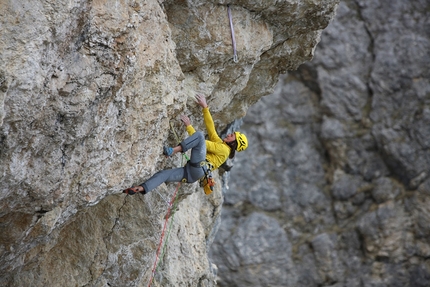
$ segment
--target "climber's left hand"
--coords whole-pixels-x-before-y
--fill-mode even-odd
[[[191,122],[188,116],[184,115],[181,115],[181,120],[184,124],[186,127],[192,124],[191,123]]]

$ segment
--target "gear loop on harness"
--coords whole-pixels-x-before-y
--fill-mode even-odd
[[[193,162],[189,161],[186,163],[195,168],[201,167],[204,173],[204,174],[199,180],[200,187],[203,187],[204,189],[205,194],[208,195],[212,193],[213,191],[213,187],[215,184],[215,182],[212,175],[213,165],[206,159],[198,163],[191,163]],[[185,175],[184,180],[188,177]]]

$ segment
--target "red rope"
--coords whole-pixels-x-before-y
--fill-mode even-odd
[[[167,225],[168,220],[171,212],[171,208],[175,199],[177,192],[179,189],[181,182],[179,182],[173,195],[171,201],[170,201],[168,210],[166,215],[165,218],[164,226],[162,231],[160,241],[157,249],[156,256],[156,257],[153,268],[152,267],[152,272],[148,287],[150,287],[154,278],[155,273],[156,269],[156,265],[158,260],[164,236]]]

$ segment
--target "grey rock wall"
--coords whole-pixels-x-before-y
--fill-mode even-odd
[[[173,198],[176,185],[162,185],[152,194],[129,196],[120,193],[124,188],[141,183],[159,169],[176,167],[182,164],[180,157],[165,159],[161,153],[163,145],[176,145],[171,126],[182,139],[186,134],[178,119],[181,113],[189,114],[196,129],[203,128],[201,114],[193,98],[196,92],[206,93],[216,124],[220,131],[235,119],[244,116],[251,105],[272,91],[282,70],[295,69],[312,58],[322,31],[334,16],[339,0],[317,1],[227,1],[85,0],[0,1],[0,286],[144,286],[150,282],[167,210],[166,200]],[[208,259],[208,249],[220,224],[218,220],[223,200],[220,183],[213,194],[207,198],[197,185],[182,186],[178,193],[177,207],[169,220],[169,243],[160,258],[161,265],[155,274],[154,286],[216,286],[216,267]],[[233,63],[232,43],[226,5],[231,4],[239,63]],[[288,235],[279,229],[277,235],[267,242],[271,244]],[[293,266],[291,260],[279,258],[284,266]],[[291,246],[282,239],[287,250]]]
[[[429,238],[430,154],[428,144],[430,137],[430,3],[426,1],[341,1],[336,18],[323,33],[313,60],[282,77],[273,94],[263,98],[249,110],[242,126],[251,142],[248,155],[239,154],[230,175],[222,213],[222,223],[211,250],[211,257],[218,267],[218,286],[430,286]]]

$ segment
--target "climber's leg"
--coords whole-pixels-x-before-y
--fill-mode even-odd
[[[151,191],[163,183],[174,182],[179,182],[185,178],[187,182],[191,183],[196,181],[204,175],[203,169],[199,166],[201,161],[205,160],[206,156],[206,145],[203,133],[199,131],[184,140],[177,146],[173,148],[167,147],[164,148],[163,153],[167,156],[171,156],[177,152],[185,152],[191,148],[191,155],[190,162],[192,165],[188,164],[184,167],[159,171],[146,181],[139,186],[127,189],[122,191],[131,195],[136,193],[136,191],[145,194]]]
[[[182,152],[185,152],[192,148],[190,161],[193,163],[199,163],[204,160],[206,159],[206,144],[203,133],[201,131],[197,131],[191,136],[187,138],[180,143],[180,145],[182,148]]]
[[[170,169],[166,170],[162,170],[153,175],[152,177],[140,185],[145,189],[145,194],[151,191],[157,187],[164,182],[164,183],[175,182],[181,182],[184,177],[184,168],[182,167],[180,168]]]

